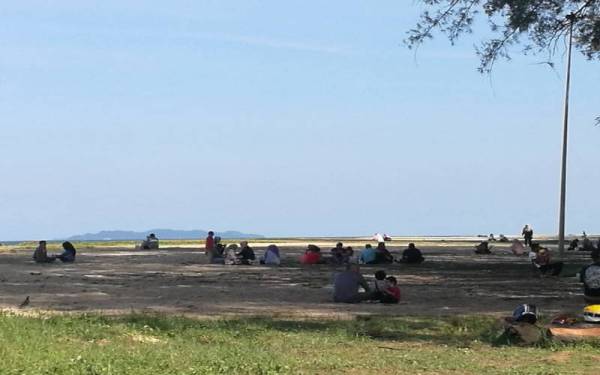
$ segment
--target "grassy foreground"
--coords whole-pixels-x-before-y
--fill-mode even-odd
[[[485,317],[435,318],[400,317],[392,319],[368,318],[353,320],[297,321],[262,318],[215,320],[197,320],[177,317],[135,314],[117,317],[92,315],[23,317],[5,313],[0,316],[0,374],[281,374],[285,373],[322,374],[346,373],[357,374],[396,374],[400,373],[433,374],[596,374],[600,357],[598,343],[569,345],[551,344],[530,348],[511,346],[494,346],[493,341],[498,332],[493,319]]]

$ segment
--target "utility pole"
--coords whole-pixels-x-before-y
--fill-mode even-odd
[[[563,134],[561,168],[560,197],[559,222],[559,237],[558,246],[560,257],[564,256],[565,242],[565,217],[566,195],[567,160],[568,129],[569,107],[570,78],[571,72],[572,39],[573,29],[576,17],[575,14],[571,13],[565,18],[570,22],[569,26],[568,47],[566,73],[564,107]]]

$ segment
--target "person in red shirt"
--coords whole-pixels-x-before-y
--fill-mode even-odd
[[[380,300],[383,303],[397,304],[401,298],[401,292],[397,284],[397,280],[394,276],[390,276],[386,278],[388,286],[383,292],[383,294]]]
[[[209,255],[210,254],[211,256],[214,252],[215,248],[214,233],[213,231],[209,231],[205,243],[205,254]]]
[[[321,263],[321,257],[320,248],[314,245],[308,245],[307,249],[304,255],[302,255],[300,259],[300,263],[305,264],[314,264]]]

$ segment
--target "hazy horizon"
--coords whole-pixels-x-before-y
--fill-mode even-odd
[[[61,2],[28,1],[7,3],[0,10],[0,118],[3,125],[0,140],[0,236],[3,240],[57,238],[115,228],[222,228],[270,236],[368,235],[375,232],[417,235],[519,233],[524,224],[531,224],[536,233],[556,234],[558,225],[559,164],[562,130],[564,55],[557,53],[555,71],[542,63],[548,56],[522,56],[515,50],[510,62],[498,61],[491,76],[480,75],[473,46],[486,36],[479,27],[452,47],[441,35],[421,47],[416,55],[402,44],[405,34],[418,21],[419,3],[386,0],[373,4],[362,2],[272,1],[168,2],[83,2],[70,0]],[[600,113],[600,65],[575,53],[573,62],[567,201],[567,233],[600,233],[600,200],[595,199],[600,180],[599,128],[593,121]]]

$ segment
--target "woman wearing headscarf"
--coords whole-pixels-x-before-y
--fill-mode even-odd
[[[272,265],[280,265],[281,260],[280,259],[280,254],[279,249],[276,245],[272,244],[271,243],[266,249],[265,253],[263,257],[262,256],[260,262],[261,264]]]
[[[75,247],[68,241],[64,241],[62,245],[64,252],[56,257],[65,263],[70,263],[75,261],[76,251]]]

